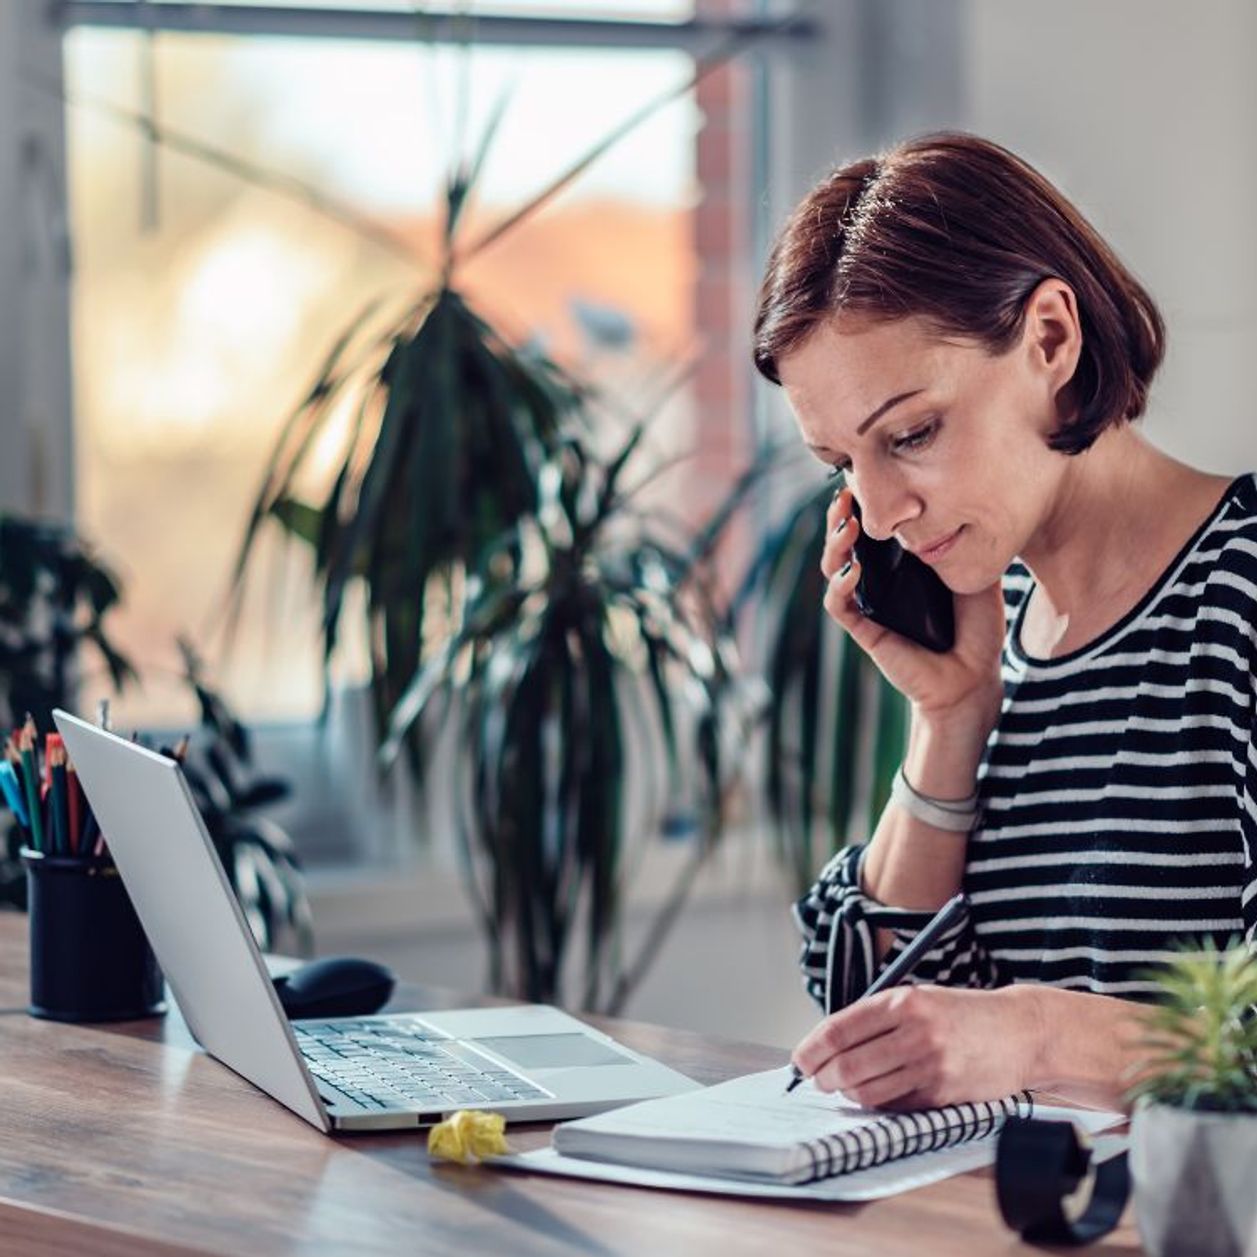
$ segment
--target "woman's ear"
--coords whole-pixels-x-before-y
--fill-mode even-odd
[[[1071,287],[1055,277],[1042,280],[1026,300],[1022,341],[1031,370],[1042,377],[1061,419],[1068,419],[1077,407],[1069,387],[1081,356],[1082,336],[1076,297]]]

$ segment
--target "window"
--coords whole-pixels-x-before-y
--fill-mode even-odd
[[[145,691],[127,699],[127,719],[156,724],[190,718],[176,679],[175,636],[186,631],[206,642],[219,618],[247,507],[277,427],[350,314],[375,295],[403,298],[426,283],[440,182],[457,131],[460,84],[470,101],[463,132],[474,139],[502,91],[510,101],[483,183],[482,217],[491,222],[539,188],[637,107],[687,79],[694,63],[685,52],[663,49],[475,47],[467,57],[453,47],[403,43],[164,33],[80,28],[65,39],[70,198],[76,255],[73,336],[79,524],[124,576],[127,596],[116,634],[148,679]],[[465,281],[486,312],[520,337],[538,336],[556,356],[613,388],[627,405],[663,367],[701,350],[701,369],[666,424],[673,445],[702,445],[701,472],[732,465],[740,423],[730,346],[744,204],[730,112],[746,82],[737,66],[659,110],[538,216],[475,263]],[[255,570],[236,648],[221,676],[247,719],[309,718],[320,698],[318,617],[309,595],[309,562],[302,550],[277,545]],[[106,107],[141,115],[149,91],[162,129],[203,146],[199,158],[169,144],[153,149],[140,126]],[[243,176],[233,159],[320,190],[321,210]],[[693,6],[659,0],[616,6],[616,16],[683,19]],[[590,6],[502,2],[479,12],[569,14]],[[615,351],[596,332],[609,323],[628,329],[629,348]],[[713,407],[711,431],[699,431],[697,412]],[[387,248],[368,233],[386,233],[403,247]]]

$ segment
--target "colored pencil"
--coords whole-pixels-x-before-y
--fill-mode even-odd
[[[17,798],[21,805],[19,818],[24,826],[29,830],[29,815],[27,806],[24,777],[19,747],[20,736],[16,731],[5,739],[4,762],[8,767],[17,791]]]
[[[33,719],[29,715],[20,735],[19,746],[34,850],[40,851],[45,850],[39,791],[39,773],[36,762],[35,737]]]
[[[89,809],[85,816],[80,844],[80,853],[86,857],[96,854],[95,848],[100,837],[100,831],[99,824],[93,811]]]
[[[66,772],[67,782],[67,802],[69,821],[69,833],[71,849],[74,854],[86,854],[80,850],[83,834],[83,815],[85,802],[77,772],[73,764],[67,760]]]
[[[66,753],[62,745],[55,745],[49,748],[47,757],[50,762],[50,770],[52,781],[52,799],[51,812],[57,855],[72,855],[67,792]]]
[[[45,738],[42,779],[45,792],[51,788],[52,780],[52,753],[56,747],[63,747],[63,743],[60,735],[56,733],[48,733]],[[38,746],[38,735],[36,735],[36,743]]]
[[[12,762],[7,758],[0,762],[0,788],[8,805],[22,828],[29,831],[29,817],[19,776]]]

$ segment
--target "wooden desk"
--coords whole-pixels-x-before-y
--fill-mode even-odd
[[[41,1022],[28,1016],[25,917],[0,912],[0,1059],[5,1091],[0,1103],[0,1253],[79,1254],[106,1257],[185,1253],[268,1254],[545,1254],[577,1255],[758,1254],[782,1252],[969,1257],[1039,1251],[1018,1244],[997,1219],[989,1171],[973,1173],[890,1200],[866,1205],[792,1205],[664,1192],[430,1163],[418,1132],[326,1137],[194,1047],[178,1017],[94,1027]],[[602,1020],[601,1024],[624,1042],[706,1083],[784,1063],[782,1051],[629,1022]],[[1119,1231],[1088,1253],[1138,1253],[1138,1241],[1128,1215]],[[450,1006],[451,993],[409,988],[397,1007]],[[516,1147],[537,1147],[548,1141],[548,1128],[535,1126],[511,1134]]]

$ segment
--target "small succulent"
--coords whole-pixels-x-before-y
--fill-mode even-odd
[[[1159,987],[1160,1001],[1146,1010],[1144,1077],[1132,1088],[1131,1096],[1188,1109],[1233,1112],[1257,1110],[1257,949],[1236,940],[1223,950],[1211,942],[1201,948],[1183,951],[1149,974]]]

